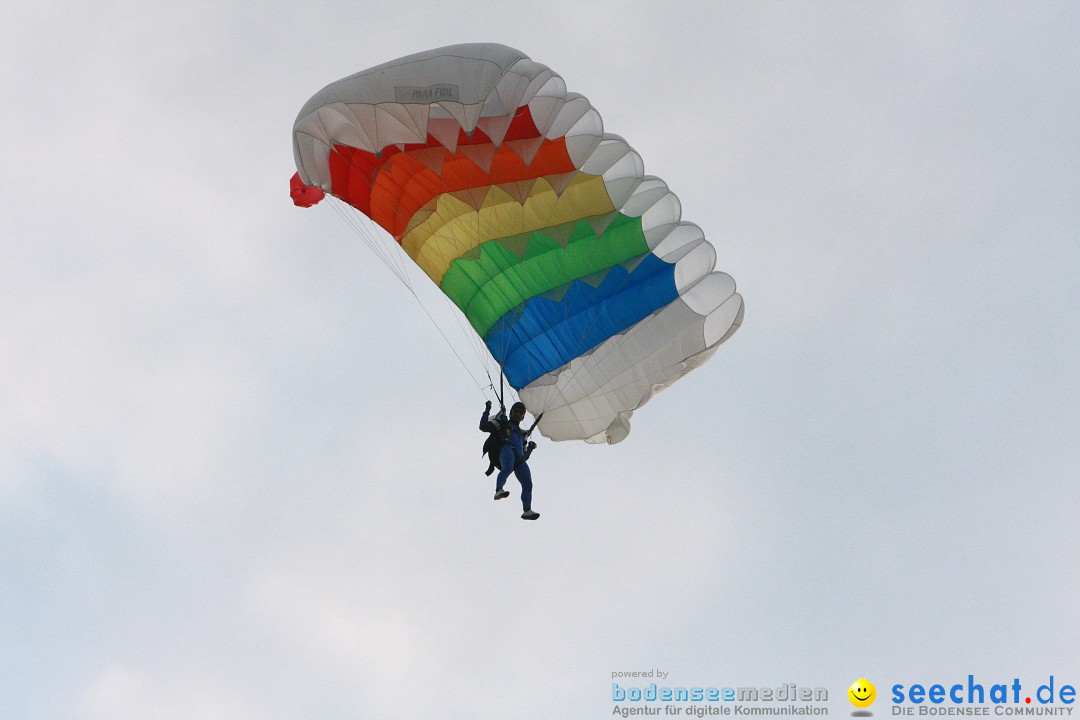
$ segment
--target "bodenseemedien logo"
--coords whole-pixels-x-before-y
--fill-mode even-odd
[[[856,708],[863,709],[867,708],[875,702],[876,698],[876,690],[873,684],[864,678],[860,678],[850,686],[847,693],[849,700]]]
[[[744,686],[717,684],[699,684],[689,685],[670,683],[668,672],[653,668],[645,671],[612,671],[611,698],[614,703],[612,714],[625,718],[640,715],[650,716],[703,718],[714,716],[772,716],[786,719],[829,715],[828,690],[823,687],[804,686],[791,682],[778,685]],[[627,678],[658,678],[663,684],[651,681],[646,685],[623,685]]]

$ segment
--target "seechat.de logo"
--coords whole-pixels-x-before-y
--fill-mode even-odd
[[[867,708],[876,700],[876,691],[874,685],[864,678],[860,678],[848,688],[848,698],[853,705],[858,708]]]

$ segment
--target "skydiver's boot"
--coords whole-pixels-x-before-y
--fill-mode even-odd
[[[495,492],[494,499],[497,500],[504,499],[510,495],[510,493],[504,489],[497,489],[496,494]]]
[[[526,510],[522,513],[521,518],[527,520],[535,520],[539,518],[541,514],[531,510]]]

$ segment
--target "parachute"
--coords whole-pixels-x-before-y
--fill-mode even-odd
[[[463,314],[549,439],[615,444],[628,436],[630,416],[656,393],[706,361],[741,324],[744,304],[730,275],[715,271],[716,252],[697,225],[681,221],[681,204],[662,179],[644,174],[643,160],[620,136],[605,133],[601,117],[585,96],[568,91],[561,76],[515,49],[496,44],[461,44],[415,54],[368,69],[328,85],[303,106],[294,124],[293,145],[298,174],[293,179],[293,201],[305,207],[321,200],[323,191],[352,206],[381,226]]]

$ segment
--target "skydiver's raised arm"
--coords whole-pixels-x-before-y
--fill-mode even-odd
[[[481,431],[490,433],[497,432],[500,428],[497,417],[495,422],[489,421],[489,415],[491,408],[491,401],[486,401],[485,409],[480,419],[479,428]]]

